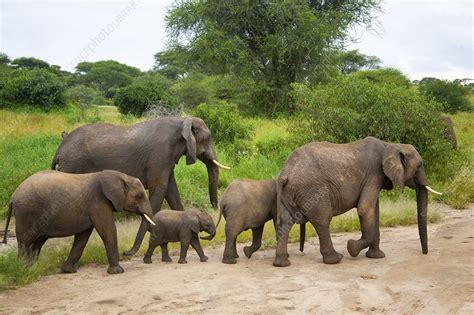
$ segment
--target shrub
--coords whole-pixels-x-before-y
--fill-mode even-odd
[[[453,207],[459,209],[463,209],[468,207],[470,203],[474,202],[474,179],[472,175],[474,172],[474,167],[471,165],[462,168],[450,183],[446,185],[446,189],[445,194],[444,201]]]
[[[130,85],[124,88],[118,89],[114,97],[114,102],[118,107],[119,111],[123,114],[127,114],[130,113],[137,116],[141,116],[146,111],[147,107],[153,104],[158,104],[173,107],[175,106],[175,101],[169,92],[170,84],[170,80],[158,75],[149,76],[145,76],[138,79]]]
[[[450,113],[455,113],[459,111],[471,111],[469,100],[467,96],[469,93],[469,89],[463,86],[456,82],[452,82],[448,81],[435,79],[425,84],[419,84],[419,90],[425,95],[433,97],[435,100],[443,104],[443,111]]]
[[[224,144],[231,144],[237,140],[251,140],[254,132],[254,125],[244,121],[239,112],[238,107],[234,104],[223,101],[218,101],[211,104],[201,104],[197,106],[193,112],[193,116],[203,119],[211,131],[213,139],[218,142]]]
[[[443,137],[444,127],[439,120],[440,104],[431,99],[426,98],[415,90],[391,84],[373,84],[365,80],[350,77],[338,78],[332,83],[311,88],[300,84],[294,85],[292,95],[299,112],[290,124],[289,130],[296,142],[302,144],[313,141],[328,141],[338,143],[345,143],[361,139],[367,136],[373,136],[388,142],[407,143],[414,145],[423,157],[428,172],[435,176],[435,180],[444,180],[454,175],[458,166],[456,154],[451,148],[450,143]]]
[[[196,74],[188,77],[177,82],[172,88],[173,92],[176,96],[178,103],[183,106],[189,108],[193,108],[202,103],[208,103],[213,100],[214,95],[214,91],[210,77],[200,74]]]
[[[27,105],[35,108],[39,108],[44,110],[48,110],[54,107],[65,107],[65,102],[64,93],[65,89],[65,85],[59,76],[45,69],[36,68],[29,70],[19,70],[11,73],[13,74],[12,78],[5,82],[2,91],[2,98],[4,99],[12,105]]]
[[[397,69],[393,68],[385,68],[381,69],[367,70],[354,72],[350,75],[354,78],[359,79],[366,79],[370,82],[373,83],[392,84],[405,87],[410,87],[410,81],[402,72]]]

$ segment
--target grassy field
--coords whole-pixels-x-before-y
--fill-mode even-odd
[[[61,139],[61,131],[70,131],[79,126],[92,121],[110,122],[120,124],[131,124],[140,120],[130,116],[122,117],[113,106],[104,106],[89,110],[84,121],[78,111],[70,107],[63,113],[19,112],[0,109],[0,224],[4,224],[4,218],[9,198],[20,182],[37,171],[50,168],[51,159]],[[16,260],[16,251],[9,251],[0,256],[0,289],[13,288],[26,284],[46,274],[55,273],[66,257],[71,245],[71,239],[57,239],[48,241],[38,263],[28,269]],[[268,152],[255,149],[253,153],[239,159],[235,159],[235,152],[228,152],[217,145],[218,157],[222,163],[232,166],[231,170],[221,172],[219,187],[220,195],[232,180],[240,178],[262,179],[276,178],[284,160],[273,158]],[[184,206],[196,205],[208,211],[213,211],[208,202],[207,187],[207,176],[205,167],[201,162],[191,166],[186,166],[183,158],[175,170]],[[416,223],[415,202],[412,191],[403,195],[395,194],[396,197],[382,198],[381,205],[381,226],[407,225]],[[281,120],[250,119],[257,128],[252,142],[255,148],[272,148],[272,145],[288,135],[286,120]],[[454,181],[458,181],[454,190],[450,192],[450,203],[462,205],[473,200],[472,191],[472,162],[461,171]],[[452,117],[456,127],[460,147],[469,148],[473,157],[473,125],[474,113],[460,113]],[[81,264],[93,263],[106,264],[106,258],[102,243],[95,233],[81,259]],[[120,251],[131,247],[138,225],[138,221],[135,219],[118,222]],[[331,225],[332,231],[351,231],[360,229],[356,212],[352,210],[346,214],[335,218]],[[275,236],[270,222],[265,229],[263,247],[275,246]],[[211,247],[224,243],[224,224],[221,224],[213,241],[205,243]],[[433,223],[441,219],[436,203],[431,203],[429,210],[429,221]],[[240,236],[239,242],[248,242],[251,238],[251,234],[248,230]],[[298,240],[298,229],[293,229],[290,238],[293,242]],[[307,235],[315,235],[314,230],[310,227]],[[212,213],[217,222],[218,213]],[[143,254],[145,244],[141,250]]]

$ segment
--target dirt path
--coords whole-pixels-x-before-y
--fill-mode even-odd
[[[274,250],[259,251],[249,261],[242,255],[236,265],[225,265],[220,263],[223,247],[204,250],[209,257],[208,263],[200,263],[196,254],[190,250],[187,265],[178,265],[175,251],[174,262],[169,264],[161,263],[157,257],[152,265],[143,264],[140,257],[121,263],[126,270],[125,274],[114,276],[107,275],[104,266],[89,266],[80,268],[77,274],[68,275],[62,274],[53,275],[20,289],[0,294],[0,310],[4,313],[20,312],[61,313],[81,312],[106,313],[174,313],[181,312],[240,313],[244,312],[277,314],[284,313],[368,312],[409,313],[459,313],[474,314],[474,205],[470,209],[461,211],[447,210],[443,211],[446,217],[442,224],[429,226],[430,254],[422,256],[416,227],[382,229],[382,248],[386,254],[386,259],[373,260],[361,255],[357,258],[351,258],[345,248],[346,241],[353,237],[358,237],[358,233],[333,234],[334,246],[345,255],[342,263],[335,265],[324,265],[318,251],[317,239],[310,239],[305,256],[300,256],[296,243],[289,246],[292,265],[287,268],[277,268],[272,266]]]

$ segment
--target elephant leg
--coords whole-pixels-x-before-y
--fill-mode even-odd
[[[161,234],[158,232],[156,232],[156,229],[151,232],[149,242],[148,248],[143,259],[144,263],[145,263],[149,264],[153,262],[151,258],[153,254],[156,247],[161,244]]]
[[[110,274],[116,274],[124,272],[123,268],[119,265],[119,256],[117,240],[117,232],[112,212],[107,209],[107,211],[100,211],[90,211],[96,215],[91,216],[92,222],[103,242],[105,247],[108,260],[109,264],[107,271]]]
[[[206,257],[205,255],[199,241],[197,234],[194,234],[191,240],[191,245],[195,250],[199,256],[201,262],[206,262],[208,259],[207,255]]]
[[[263,230],[264,229],[264,225],[262,226],[257,228],[253,228],[252,231],[252,238],[253,238],[251,246],[247,246],[243,249],[245,254],[247,258],[250,258],[254,252],[258,250],[261,247]]]
[[[141,223],[138,231],[133,245],[130,250],[124,252],[124,255],[129,256],[133,256],[138,251],[140,247],[144,237],[150,225],[146,220],[142,217]],[[154,188],[150,193],[150,202],[154,214],[159,211],[162,205],[166,192],[166,187]]]
[[[28,243],[23,241],[19,241],[18,244],[18,259],[22,261],[24,263],[29,266],[32,265],[34,261],[33,256],[33,243]]]
[[[164,243],[163,243],[160,245],[162,253],[162,261],[165,262],[172,262],[172,260],[170,256],[169,257],[168,246],[168,242]]]
[[[88,241],[93,230],[93,227],[92,227],[80,233],[74,235],[74,241],[71,250],[67,259],[61,268],[64,273],[73,273],[77,272],[77,268],[76,264],[79,260]]]
[[[32,248],[32,257],[33,261],[37,261],[40,253],[43,246],[47,240],[47,238],[45,237],[41,237],[34,242]]]
[[[372,250],[369,249],[368,257],[373,258],[382,258],[386,255],[378,248],[379,246],[380,233],[379,229],[378,198],[371,203],[370,200],[362,199],[358,206],[357,211],[358,211],[362,235],[359,240],[354,240],[352,239],[348,241],[347,246],[348,251],[352,257],[357,257],[360,251],[370,246]]]
[[[187,237],[182,239],[181,238],[180,246],[181,244],[180,253],[180,257],[178,263],[181,264],[185,264],[187,263],[186,259],[187,253],[191,240],[191,239]]]
[[[330,222],[322,222],[313,220],[309,220],[316,230],[318,235],[320,246],[320,252],[323,257],[323,262],[327,264],[337,264],[342,260],[343,256],[342,254],[337,252],[334,248],[330,234],[329,226]]]
[[[226,233],[226,240],[224,252],[222,262],[228,264],[234,264],[237,262],[236,259],[236,242],[238,234],[239,233],[236,233],[235,229],[230,228],[226,222],[225,235]]]
[[[294,221],[287,209],[281,204],[279,204],[278,214],[277,235],[277,241],[276,256],[273,262],[273,265],[279,267],[285,267],[290,265],[289,257],[287,247],[288,240],[290,231],[294,223]]]
[[[171,209],[176,210],[184,210],[182,203],[180,199],[180,196],[178,188],[174,174],[174,170],[173,170],[169,178],[167,190],[165,197]]]

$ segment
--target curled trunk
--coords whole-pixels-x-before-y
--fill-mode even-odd
[[[421,185],[417,185],[416,191],[417,205],[417,217],[420,240],[422,248],[422,254],[428,254],[428,247],[427,224],[427,210],[428,196],[428,192],[425,186]]]

